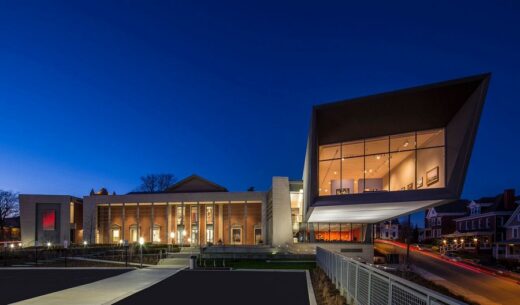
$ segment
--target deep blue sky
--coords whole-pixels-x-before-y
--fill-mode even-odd
[[[519,132],[520,96],[520,7],[519,1],[433,1],[429,4],[397,1],[384,1],[367,5],[342,1],[291,2],[241,1],[230,3],[219,1],[172,3],[157,1],[86,1],[81,4],[47,1],[12,1],[0,2],[0,188],[25,193],[58,193],[81,195],[104,186],[119,193],[128,192],[138,185],[140,176],[147,173],[170,172],[180,178],[196,173],[234,190],[243,190],[252,185],[261,191],[269,188],[273,175],[301,177],[311,105],[491,71],[493,75],[463,195],[471,198],[499,193],[505,188],[514,187],[520,190]]]

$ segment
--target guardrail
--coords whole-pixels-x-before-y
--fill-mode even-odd
[[[396,276],[370,265],[342,255],[342,254],[318,247],[316,257],[317,264],[328,276],[342,295],[346,297],[348,304],[361,305],[391,305],[395,304],[414,305],[462,305],[466,303],[454,299]]]

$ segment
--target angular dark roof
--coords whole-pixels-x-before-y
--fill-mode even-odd
[[[482,206],[481,209],[481,213],[485,213],[497,211],[511,211],[513,210],[518,206],[515,204],[506,208],[506,206],[504,198],[504,193],[499,194],[493,197],[483,197],[474,201],[477,203],[489,203],[492,205],[488,206]],[[519,200],[520,200],[520,196],[515,196],[514,198],[515,202]]]
[[[227,188],[224,187],[206,179],[200,176],[194,174],[186,178],[173,185],[164,191],[164,193],[181,193],[204,192],[228,192]]]
[[[467,206],[470,202],[467,200],[462,199],[450,203],[438,206],[434,208],[437,213],[465,213],[467,210]]]

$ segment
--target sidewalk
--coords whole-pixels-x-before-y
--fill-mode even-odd
[[[136,270],[102,280],[52,293],[19,302],[12,304],[23,305],[35,304],[42,305],[83,305],[106,304],[112,304],[133,294],[151,286],[177,273],[180,269],[176,268],[156,267],[150,267]]]

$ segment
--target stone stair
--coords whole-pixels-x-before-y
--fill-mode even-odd
[[[181,268],[184,267],[188,267],[190,258],[192,255],[199,256],[200,252],[199,248],[193,247],[183,247],[180,252],[170,252],[166,253],[166,258],[161,259],[158,263],[158,265],[165,266],[172,266]]]

